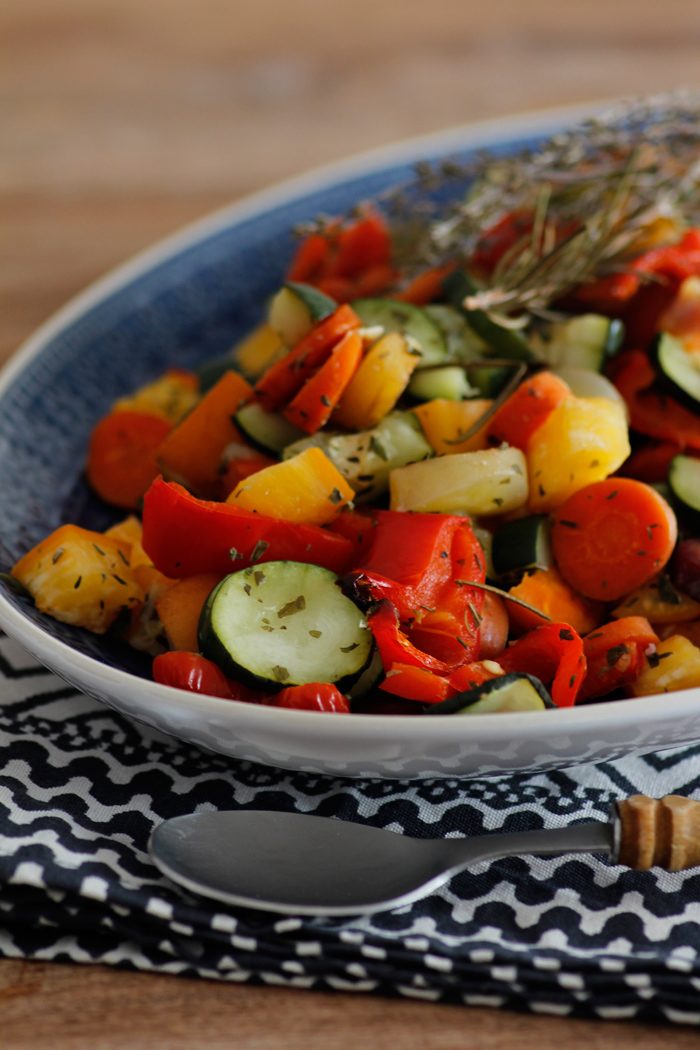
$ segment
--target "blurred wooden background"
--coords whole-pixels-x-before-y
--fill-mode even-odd
[[[0,14],[0,361],[68,297],[129,255],[209,210],[286,176],[382,143],[468,121],[543,107],[700,85],[700,4],[695,0],[592,0],[574,5],[555,0],[393,0],[354,0],[348,4],[298,0],[3,0]],[[420,1050],[523,1047],[632,1047],[651,1050],[672,1041],[680,1048],[696,1044],[695,1032],[567,1021],[380,999],[242,987],[35,963],[0,962],[0,1042],[5,1050],[51,1045],[52,1050],[158,1047],[342,1048],[352,1044]]]

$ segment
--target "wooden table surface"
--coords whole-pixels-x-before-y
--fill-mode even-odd
[[[700,7],[695,0],[593,0],[573,6],[551,0],[434,0],[430,2],[355,0],[348,6],[312,0],[60,0],[3,0],[0,16],[0,358],[4,360],[39,323],[85,284],[156,239],[223,204],[288,175],[381,143],[475,119],[542,107],[700,85]],[[261,1050],[332,1050],[350,1045],[409,1050],[582,1047],[660,1048],[672,1040],[679,1050],[698,1044],[695,1030],[578,1021],[372,997],[241,986],[38,962],[0,962],[0,1042],[5,1050],[49,1046],[54,1050],[225,1047]]]

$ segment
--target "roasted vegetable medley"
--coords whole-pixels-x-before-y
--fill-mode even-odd
[[[442,254],[406,256],[404,217],[376,202],[306,231],[260,326],[221,360],[206,363],[198,372],[171,370],[116,403],[94,429],[87,454],[87,478],[96,494],[123,514],[104,534],[66,523],[18,560],[12,574],[44,614],[97,633],[110,632],[152,656],[155,681],[214,696],[258,704],[334,712],[438,714],[533,710],[700,687],[700,230],[649,190],[641,208],[633,153],[620,150],[592,209],[590,157],[577,173],[586,209],[579,213],[546,172],[479,229],[447,241]],[[556,266],[567,252],[574,276],[563,282]],[[462,216],[478,197],[472,186]],[[575,245],[586,265],[575,268]]]

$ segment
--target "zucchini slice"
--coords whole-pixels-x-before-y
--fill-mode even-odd
[[[477,388],[471,386],[464,368],[458,365],[445,365],[436,367],[426,368],[415,371],[411,377],[407,389],[408,394],[421,401],[428,401],[436,399],[444,399],[458,401],[478,396],[480,392]]]
[[[504,327],[496,323],[481,309],[466,309],[463,304],[466,298],[480,290],[475,281],[464,270],[456,270],[445,279],[443,287],[448,303],[463,312],[470,326],[485,343],[502,357],[516,360],[533,361],[534,357],[526,338],[518,331]]]
[[[522,673],[511,673],[490,680],[475,688],[458,694],[440,703],[427,707],[424,713],[431,715],[510,713],[525,711],[537,711],[555,707],[548,692],[540,680],[528,674]]]
[[[364,326],[369,328],[380,327],[386,332],[397,332],[404,336],[421,353],[421,367],[443,363],[447,356],[447,347],[441,329],[425,310],[412,304],[395,300],[375,298],[363,298],[351,303],[352,308],[359,316]]]
[[[278,413],[266,410],[259,402],[251,401],[241,407],[235,414],[235,421],[250,443],[261,450],[278,453],[287,446],[303,438],[304,433]]]
[[[288,348],[295,346],[318,322],[331,315],[337,308],[337,302],[311,286],[294,282],[287,282],[273,298],[270,304],[268,315],[268,323]]]
[[[553,563],[549,534],[549,515],[530,515],[506,523],[497,528],[493,536],[492,556],[494,569],[497,575],[503,576],[533,568],[546,569],[551,567]]]
[[[689,353],[678,339],[667,333],[662,333],[655,339],[652,349],[652,359],[662,382],[671,395],[693,411],[700,412],[700,367],[697,357]]]
[[[250,567],[225,577],[213,590],[203,609],[199,627],[199,643],[202,653],[233,677],[248,681],[262,681],[283,686],[317,682],[350,684],[364,669],[372,652],[373,641],[362,611],[339,589],[337,576],[329,570],[314,565],[287,561],[273,561]]]
[[[442,332],[446,346],[449,359],[461,362],[469,362],[483,358],[488,352],[488,346],[480,336],[473,330],[462,312],[446,304],[436,303],[423,306],[424,312],[432,319]]]
[[[625,332],[624,323],[618,319],[612,319],[596,314],[584,314],[552,325],[531,341],[536,358],[554,368],[561,366],[585,369],[600,372],[609,357],[615,354],[622,344]]]
[[[696,523],[700,523],[700,458],[679,454],[672,459],[669,469],[668,480],[672,501],[684,515]]]

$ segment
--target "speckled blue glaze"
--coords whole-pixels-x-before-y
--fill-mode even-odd
[[[168,366],[191,367],[223,353],[260,320],[266,299],[279,285],[294,248],[293,226],[321,213],[337,214],[395,184],[411,179],[413,160],[427,155],[416,152],[413,158],[335,182],[291,198],[248,218],[225,221],[136,275],[122,286],[111,290],[56,330],[0,394],[0,572],[7,572],[18,557],[63,522],[71,521],[102,529],[118,516],[90,494],[82,473],[89,431],[115,399],[158,375]],[[147,663],[126,648],[39,615],[29,601],[2,586],[7,599],[47,632],[75,649],[113,665],[145,675]],[[531,137],[496,144],[495,151],[510,151],[537,141]],[[426,156],[456,156],[466,161],[472,152],[443,149]]]

